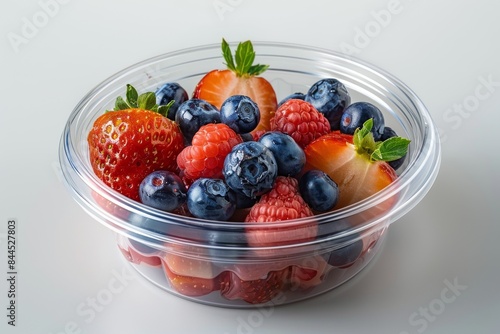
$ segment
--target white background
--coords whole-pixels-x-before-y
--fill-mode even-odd
[[[18,220],[18,288],[16,328],[7,325],[7,284],[5,274],[0,275],[0,333],[324,333],[500,333],[500,260],[499,225],[498,218],[499,174],[500,74],[500,5],[494,0],[460,1],[398,0],[319,1],[222,0],[132,1],[3,0],[0,15],[0,97],[0,266],[6,274],[6,226],[9,218]],[[116,249],[113,234],[105,227],[89,218],[74,201],[58,177],[58,146],[61,133],[68,116],[81,97],[101,81],[125,67],[152,56],[188,47],[220,42],[222,36],[231,41],[252,40],[290,42],[349,52],[392,73],[410,86],[425,103],[442,133],[443,160],[439,176],[429,194],[414,210],[390,227],[385,247],[374,265],[351,282],[332,292],[307,301],[270,310],[231,310],[200,305],[179,299],[145,284],[138,279],[122,276],[124,288],[96,313],[82,315],[78,310],[128,269]],[[444,299],[442,293],[449,283],[460,286],[458,290]],[[26,28],[28,22],[39,25],[35,30]]]

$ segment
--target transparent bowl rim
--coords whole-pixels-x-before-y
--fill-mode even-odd
[[[423,126],[422,133],[423,137],[421,146],[417,148],[417,153],[410,163],[399,176],[397,180],[376,194],[366,199],[341,209],[317,215],[312,218],[319,223],[341,220],[375,206],[396,195],[406,188],[422,173],[426,173],[425,177],[419,177],[425,182],[420,182],[418,190],[403,202],[400,202],[386,214],[391,217],[391,222],[395,221],[415,206],[428,191],[437,176],[440,164],[441,154],[439,135],[429,112],[421,100],[409,87],[396,77],[382,69],[363,60],[331,50],[317,47],[290,43],[263,41],[253,41],[254,48],[267,47],[295,50],[300,50],[337,59],[351,65],[371,72],[395,86],[412,101],[422,120]],[[65,126],[61,139],[60,152],[61,165],[68,162],[73,170],[84,183],[101,196],[119,207],[166,224],[177,224],[224,230],[242,227],[243,222],[225,222],[178,215],[166,212],[150,207],[126,197],[107,186],[94,174],[88,162],[81,159],[74,144],[70,139],[71,125],[72,121],[84,112],[86,102],[120,77],[128,75],[136,69],[158,61],[189,53],[216,50],[220,50],[220,44],[208,44],[203,46],[192,47],[166,53],[143,60],[125,68],[104,80],[84,96],[72,111]],[[342,238],[348,235],[372,228],[389,217],[384,216],[376,220],[357,226],[329,239]],[[273,223],[273,227],[279,228],[311,223],[311,217]],[[92,202],[80,196],[65,168],[63,168],[63,175],[71,190],[79,196],[79,204],[93,206]],[[144,235],[154,239],[159,237],[156,232],[142,231]],[[263,225],[244,223],[246,228],[261,227]],[[137,227],[130,225],[129,227],[137,232]],[[230,41],[231,46],[238,44]]]

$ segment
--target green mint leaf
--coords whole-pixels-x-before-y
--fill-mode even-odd
[[[224,59],[227,62],[225,63],[229,70],[236,71],[236,67],[234,63],[233,55],[228,43],[227,43],[224,38],[222,41],[222,51]]]
[[[255,54],[252,43],[249,41],[239,43],[235,55],[236,67],[236,71],[237,75],[242,76],[248,74],[249,70],[252,65],[255,58]]]
[[[114,110],[116,111],[120,110],[129,109],[130,107],[126,101],[120,96],[119,96],[116,98]]]
[[[165,117],[169,116],[168,115],[168,112],[170,108],[175,102],[175,100],[171,100],[170,102],[165,105],[162,105],[158,106],[157,112]]]
[[[392,137],[380,143],[377,148],[371,155],[371,160],[376,161],[393,161],[398,159],[402,157],[407,154],[408,147],[410,143],[410,140],[405,138],[399,137]]]
[[[129,84],[127,84],[126,94],[126,98],[129,105],[130,106],[133,108],[137,108],[138,106],[138,101],[137,103],[138,97],[138,93],[136,89],[131,85]]]
[[[137,101],[138,108],[147,110],[151,110],[155,107],[156,103],[156,97],[154,93],[152,92],[142,93],[138,98]]]

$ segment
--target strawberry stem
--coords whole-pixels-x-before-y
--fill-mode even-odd
[[[373,126],[373,119],[369,119],[363,124],[362,128],[357,128],[354,133],[353,138],[353,142],[355,146],[357,153],[362,155],[365,154],[370,156],[373,151],[377,148],[377,145],[372,134],[371,130]]]
[[[356,129],[353,138],[353,142],[357,153],[366,156],[371,161],[385,161],[387,162],[396,160],[406,155],[410,141],[409,139],[398,137],[389,138],[384,141],[375,142],[373,135],[371,131],[373,124],[373,119],[368,119],[361,128]]]
[[[261,74],[268,69],[269,65],[253,64],[255,57],[255,52],[252,45],[251,41],[240,42],[237,47],[234,58],[229,45],[223,38],[222,43],[222,52],[227,68],[235,73],[239,77],[248,77],[257,76]]]
[[[168,104],[164,105],[156,105],[156,96],[154,92],[146,92],[140,95],[138,93],[136,89],[131,85],[127,83],[126,88],[126,98],[125,100],[120,96],[117,97],[115,101],[115,106],[113,110],[114,111],[136,108],[157,112],[166,117],[168,113],[169,108],[173,105],[175,101],[171,100]]]

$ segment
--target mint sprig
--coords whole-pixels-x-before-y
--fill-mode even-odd
[[[222,43],[222,52],[227,68],[234,72],[237,76],[242,77],[247,77],[256,76],[261,74],[269,68],[269,65],[253,64],[256,54],[253,48],[251,41],[247,41],[239,43],[236,50],[234,58],[229,45],[223,38]]]
[[[408,147],[410,143],[410,140],[405,138],[399,137],[394,137],[386,139],[385,141],[379,143],[377,149],[373,151],[371,155],[371,159],[375,161],[393,161],[401,158],[407,154]]]
[[[154,92],[146,92],[139,95],[136,89],[132,85],[128,84],[126,86],[126,94],[124,99],[120,96],[117,97],[115,101],[115,106],[113,110],[114,111],[136,108],[157,112],[162,115],[166,117],[170,108],[175,102],[173,99],[168,104],[164,105],[160,105],[156,104],[156,96]]]
[[[353,142],[357,153],[366,155],[370,161],[385,161],[387,162],[396,160],[401,158],[407,154],[408,148],[411,141],[409,139],[400,137],[392,137],[385,140],[376,142],[371,131],[373,124],[373,119],[369,119],[364,123],[362,127],[355,130],[353,137]]]

